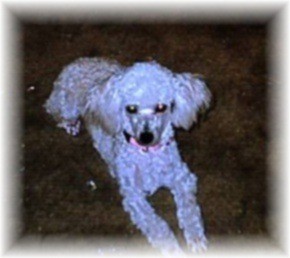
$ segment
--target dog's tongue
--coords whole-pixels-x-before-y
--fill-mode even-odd
[[[147,152],[150,150],[154,150],[153,151],[158,149],[160,148],[160,144],[159,146],[158,144],[153,146],[147,147],[139,144],[134,137],[130,137],[130,143],[135,146],[141,149],[142,151]]]

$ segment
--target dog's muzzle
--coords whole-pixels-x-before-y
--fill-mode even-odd
[[[144,132],[140,134],[140,140],[138,141],[128,133],[125,131],[123,131],[126,141],[136,147],[137,147],[143,152],[155,151],[170,145],[174,140],[174,138],[172,137],[164,144],[159,143],[154,145],[150,145],[154,140],[154,136],[152,133],[148,132]],[[141,142],[141,138],[143,138],[143,145]],[[145,145],[146,144],[148,145]]]
[[[154,141],[154,137],[153,133],[146,131],[141,133],[138,140],[125,131],[124,130],[124,134],[126,141],[134,146],[138,147],[140,149],[144,152],[147,152],[153,150],[153,151],[158,149],[162,146],[161,144],[157,144],[153,145],[152,144]]]

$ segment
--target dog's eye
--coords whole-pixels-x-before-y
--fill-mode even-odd
[[[164,113],[167,109],[167,105],[165,104],[158,104],[155,109],[155,112],[158,113]]]
[[[126,111],[130,114],[136,114],[138,111],[138,109],[137,105],[130,105],[126,106]]]

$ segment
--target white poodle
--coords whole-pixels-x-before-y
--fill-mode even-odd
[[[99,152],[108,165],[110,173],[118,181],[120,193],[123,197],[123,207],[130,215],[132,221],[142,232],[153,246],[168,254],[179,253],[181,249],[174,234],[166,222],[158,216],[145,197],[151,195],[160,187],[167,187],[173,195],[176,204],[179,227],[183,230],[185,239],[190,249],[194,251],[206,250],[207,241],[204,232],[201,212],[196,200],[197,182],[196,176],[190,171],[185,163],[181,160],[174,136],[174,127],[181,127],[188,130],[197,117],[197,112],[202,107],[208,107],[211,95],[202,79],[189,73],[176,74],[155,62],[137,63],[130,67],[124,67],[116,62],[98,58],[81,58],[64,68],[60,75],[54,84],[54,88],[45,105],[46,110],[54,117],[60,127],[64,128],[67,132],[73,135],[78,134],[82,118],[92,138],[94,146]]]

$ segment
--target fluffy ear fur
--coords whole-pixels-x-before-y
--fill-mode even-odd
[[[205,83],[200,76],[187,73],[183,73],[175,75],[175,84],[176,90],[175,101],[172,116],[173,125],[177,127],[181,127],[185,129],[189,129],[192,123],[196,121],[198,111],[203,107],[208,108],[211,97],[211,94],[207,88]]]
[[[117,77],[113,78],[109,79],[101,93],[99,87],[93,88],[89,94],[87,102],[85,118],[89,120],[89,124],[93,124],[101,127],[106,132],[111,135],[117,134],[122,128],[121,103],[121,99],[118,87],[116,87],[116,83]]]

